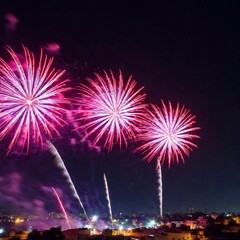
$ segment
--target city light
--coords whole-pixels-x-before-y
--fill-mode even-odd
[[[92,218],[92,222],[96,222],[98,220],[98,216],[96,215],[95,214]]]
[[[19,218],[18,217],[15,221],[15,223],[20,223],[24,222],[24,220]]]
[[[150,220],[146,225],[146,227],[151,228],[155,226],[156,225],[156,221],[154,220]]]
[[[3,234],[4,230],[3,228],[0,228],[0,234]]]

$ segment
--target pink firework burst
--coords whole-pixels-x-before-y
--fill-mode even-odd
[[[138,126],[144,115],[145,106],[144,101],[146,95],[141,93],[143,88],[136,89],[137,82],[130,76],[125,84],[120,70],[119,78],[115,78],[112,72],[108,73],[104,71],[104,76],[95,73],[95,79],[88,79],[89,86],[81,84],[80,89],[80,96],[78,103],[79,108],[78,113],[80,116],[78,120],[82,121],[81,129],[86,133],[82,140],[86,140],[89,136],[93,137],[93,146],[95,146],[100,140],[104,142],[104,147],[110,151],[115,143],[119,144],[121,148],[123,142],[127,148],[127,140],[134,138],[135,132],[138,131]]]
[[[155,105],[151,104],[151,110],[148,110],[143,126],[142,124],[141,132],[138,136],[138,140],[143,142],[143,145],[142,145],[136,149],[140,151],[145,155],[144,160],[150,161],[156,156],[158,156],[158,161],[157,168],[161,162],[162,165],[167,157],[169,167],[175,160],[178,164],[180,161],[184,162],[184,155],[189,155],[190,151],[197,146],[193,143],[193,139],[199,138],[200,137],[192,132],[201,129],[198,127],[194,127],[195,121],[195,116],[191,115],[189,110],[184,107],[180,107],[178,103],[176,109],[174,109],[169,101],[168,106],[162,100],[162,109]]]
[[[11,135],[12,137],[7,151],[7,155],[16,143],[18,143],[24,147],[28,153],[31,140],[37,145],[43,145],[43,136],[44,134],[51,138],[53,132],[60,135],[56,127],[61,126],[65,123],[63,119],[63,114],[66,109],[62,106],[70,102],[61,94],[68,90],[67,83],[68,80],[60,80],[65,71],[61,70],[55,70],[52,66],[53,58],[49,58],[41,51],[39,61],[35,58],[33,53],[23,46],[24,56],[20,57],[9,47],[6,48],[11,57],[12,62],[9,64],[0,57],[0,141],[7,135]]]

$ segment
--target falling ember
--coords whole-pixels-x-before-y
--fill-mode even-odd
[[[67,85],[68,80],[60,80],[65,71],[63,70],[55,70],[52,66],[53,62],[53,58],[49,58],[41,51],[39,61],[27,48],[23,46],[24,56],[20,57],[9,47],[6,48],[12,59],[11,65],[1,58],[0,59],[0,140],[7,136],[12,136],[7,151],[7,155],[18,142],[28,153],[31,142],[32,144],[43,147],[43,141],[45,137],[52,138],[54,133],[59,136],[60,134],[56,127],[62,126],[67,123],[63,119],[63,114],[66,113],[65,104],[69,104],[69,100],[62,95],[62,94],[70,89]]]
[[[74,197],[76,197],[88,221],[90,221],[80,198],[72,181],[70,176],[62,159],[60,155],[54,145],[49,141],[47,141],[48,145],[49,148],[51,153],[55,156],[55,160],[56,160],[58,166],[62,169],[63,173],[63,175],[67,177],[67,182],[68,182],[71,189],[73,193]]]
[[[67,214],[60,198],[57,192],[53,186],[52,189],[57,199],[61,209],[65,217],[67,223],[70,229],[71,229],[71,227]]]
[[[105,187],[107,201],[108,203],[108,207],[110,216],[111,222],[113,221],[112,214],[112,210],[111,205],[109,192],[107,180],[105,173],[103,175]]]
[[[151,104],[150,106],[152,110],[148,109],[145,118],[141,127],[141,130],[137,137],[138,141],[142,142],[142,145],[135,150],[142,152],[144,156],[144,160],[150,162],[153,158],[157,156],[158,179],[159,185],[160,214],[162,217],[162,178],[161,167],[167,158],[169,168],[174,161],[178,163],[181,161],[184,162],[184,155],[188,156],[192,149],[198,147],[192,141],[200,137],[192,132],[201,129],[194,126],[195,122],[195,117],[184,106],[180,107],[178,103],[176,109],[174,109],[169,101],[168,108],[162,100],[162,110],[158,106]]]
[[[95,79],[88,79],[89,86],[82,84],[80,86],[80,97],[77,102],[78,106],[78,110],[76,120],[81,122],[81,130],[86,133],[83,139],[83,141],[89,138],[93,138],[93,147],[102,142],[104,147],[110,151],[115,143],[120,146],[124,145],[127,147],[129,139],[135,138],[135,134],[138,130],[138,126],[141,122],[144,116],[144,112],[146,105],[144,104],[145,94],[140,93],[143,88],[136,89],[137,82],[133,80],[131,76],[130,76],[125,85],[122,75],[121,70],[117,79],[110,70],[110,74],[104,71],[104,75],[95,74]]]

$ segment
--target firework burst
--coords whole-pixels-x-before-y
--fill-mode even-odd
[[[70,89],[67,86],[67,80],[60,80],[65,71],[61,70],[55,70],[52,66],[53,58],[49,58],[41,51],[39,61],[35,58],[33,53],[23,46],[24,56],[19,57],[10,47],[6,48],[11,57],[12,62],[8,63],[0,57],[0,141],[7,135],[11,135],[12,137],[7,152],[8,154],[16,143],[20,144],[28,153],[31,140],[37,145],[43,146],[43,136],[46,135],[50,138],[52,138],[52,133],[60,135],[56,127],[65,124],[62,115],[65,110],[64,105],[70,102],[61,94]]]
[[[144,159],[149,162],[155,157],[157,156],[157,165],[158,183],[159,185],[158,190],[158,194],[160,206],[160,219],[162,216],[162,173],[161,166],[167,158],[169,168],[174,161],[178,163],[181,161],[184,162],[184,155],[189,155],[190,151],[195,147],[198,147],[191,141],[200,137],[192,132],[199,130],[199,127],[194,127],[195,121],[195,117],[184,106],[180,107],[178,103],[176,109],[173,108],[171,103],[169,101],[168,106],[162,100],[162,110],[158,106],[151,104],[151,111],[149,108],[147,112],[145,121],[143,123],[140,134],[138,136],[138,140],[144,142],[141,146],[135,149],[141,151],[144,155]]]
[[[176,109],[174,109],[169,101],[168,106],[162,100],[162,110],[157,106],[152,104],[146,115],[146,119],[141,129],[141,133],[139,135],[138,140],[143,141],[143,143],[137,150],[141,151],[145,155],[144,158],[145,160],[150,161],[156,156],[158,156],[158,159],[162,165],[167,158],[169,168],[174,161],[178,163],[180,162],[180,160],[184,162],[184,155],[189,155],[190,151],[197,146],[193,143],[192,140],[200,137],[192,132],[199,130],[199,127],[194,127],[195,121],[195,116],[191,115],[189,110],[184,107],[180,107],[178,103]]]
[[[138,131],[138,126],[144,115],[145,104],[143,103],[145,99],[145,94],[140,93],[143,88],[137,89],[135,90],[137,82],[130,76],[125,85],[122,75],[120,70],[119,78],[115,78],[112,72],[108,73],[104,71],[104,75],[95,74],[95,79],[88,79],[89,86],[82,84],[80,87],[80,97],[78,101],[79,109],[77,113],[81,116],[76,119],[82,121],[81,129],[86,133],[83,139],[83,141],[91,136],[93,139],[93,147],[102,140],[105,148],[106,148],[110,151],[115,143],[119,144],[120,148],[124,144],[127,148],[127,141],[135,137],[135,132]]]

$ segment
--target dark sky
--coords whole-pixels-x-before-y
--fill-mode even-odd
[[[171,100],[173,104],[179,103],[189,108],[196,117],[201,139],[197,141],[198,148],[193,151],[183,164],[163,167],[163,212],[186,211],[190,205],[201,211],[239,211],[240,187],[240,153],[239,108],[240,50],[240,4],[235,1],[160,1],[100,1],[60,0],[38,1],[0,0],[0,53],[4,54],[4,46],[9,45],[15,49],[20,49],[21,42],[37,53],[41,47],[50,42],[57,42],[61,47],[60,52],[55,58],[60,68],[65,68],[74,85],[80,82],[84,82],[84,78],[101,69],[111,69],[116,73],[120,68],[126,78],[132,73],[140,87],[144,85],[148,103],[160,104],[160,99]],[[158,211],[157,180],[154,161],[149,164],[143,162],[140,155],[133,154],[130,150],[121,150],[115,149],[109,154],[104,151],[100,153],[89,149],[85,142],[72,146],[69,140],[77,134],[65,129],[62,140],[56,140],[55,144],[65,163],[89,214],[100,213],[107,213],[107,205],[104,194],[103,171],[107,175],[112,204],[113,213],[137,211]],[[14,154],[6,158],[2,156],[0,164],[0,209],[22,212],[38,207],[46,211],[57,210],[54,197],[47,187],[55,186],[59,190],[68,210],[75,213],[79,210],[79,206],[72,196],[64,177],[47,151],[39,151],[26,156]],[[15,30],[7,29],[5,15],[11,11],[19,20]]]

